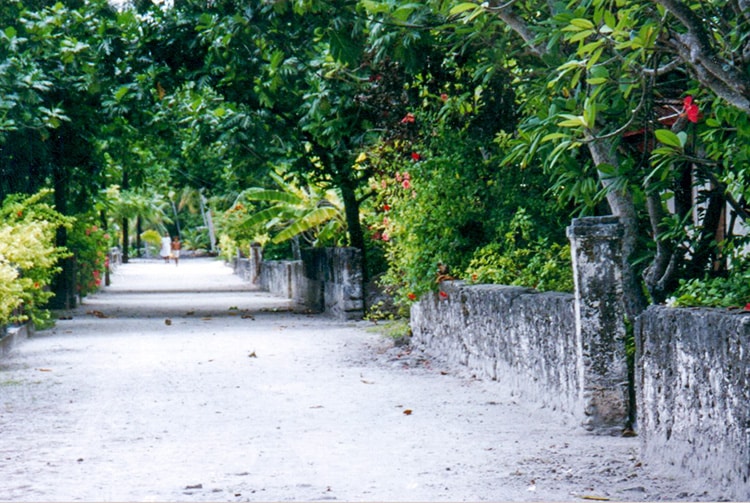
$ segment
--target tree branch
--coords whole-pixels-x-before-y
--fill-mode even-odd
[[[652,0],[667,9],[688,31],[684,34],[675,34],[670,38],[669,42],[677,51],[681,59],[691,67],[695,77],[704,85],[708,87],[725,100],[744,111],[750,114],[750,80],[734,67],[731,62],[719,56],[712,45],[710,36],[706,30],[702,19],[683,3],[677,0]]]
[[[498,5],[494,2],[490,2],[487,10],[499,17],[505,24],[520,36],[536,56],[540,57],[544,56],[548,52],[545,46],[535,42],[536,38],[532,30],[530,30],[528,25],[513,9],[514,1],[511,1]]]

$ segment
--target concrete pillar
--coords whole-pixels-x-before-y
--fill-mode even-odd
[[[628,376],[625,343],[626,339],[625,310],[623,287],[622,227],[617,216],[576,218],[567,230],[571,244],[575,289],[575,303],[576,335],[581,352],[579,370],[585,418],[583,425],[587,430],[600,434],[617,434],[623,430],[628,419]]]
[[[249,270],[249,279],[252,284],[259,284],[261,275],[263,256],[262,246],[258,243],[253,243],[250,245]]]

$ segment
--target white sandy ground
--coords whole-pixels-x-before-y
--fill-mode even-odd
[[[119,268],[110,287],[92,297],[51,330],[39,332],[0,362],[0,501],[280,501],[291,500],[398,501],[569,501],[592,497],[626,500],[717,500],[722,496],[691,485],[689,478],[656,478],[638,461],[637,439],[590,436],[553,411],[517,402],[501,383],[476,380],[462,370],[392,344],[373,330],[371,322],[338,322],[325,317],[289,312],[289,302],[250,289],[221,262],[193,258],[177,266],[138,260]]]

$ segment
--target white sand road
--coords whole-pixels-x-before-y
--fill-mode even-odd
[[[116,270],[112,286],[89,298],[52,329],[38,332],[0,362],[0,501],[467,501],[570,501],[593,497],[621,500],[714,500],[721,497],[691,486],[687,478],[658,478],[638,462],[637,439],[590,436],[555,411],[517,402],[501,383],[476,380],[462,370],[392,344],[367,322],[340,322],[322,316],[291,312],[288,301],[252,290],[221,262],[209,259],[185,259],[177,266],[156,261],[132,261]]]

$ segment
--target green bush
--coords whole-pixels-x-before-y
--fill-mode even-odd
[[[474,254],[464,275],[472,283],[491,283],[531,287],[541,291],[550,291],[573,292],[573,281],[570,244],[551,243],[547,237],[532,239],[533,223],[522,207],[511,221],[502,241],[489,244],[477,250]]]
[[[389,269],[383,278],[384,286],[393,291],[398,303],[408,303],[428,291],[437,289],[438,269],[447,269],[450,276],[469,280],[473,273],[485,280],[496,282],[507,278],[545,289],[570,289],[569,255],[565,246],[550,244],[563,240],[565,213],[545,197],[542,171],[529,168],[501,167],[499,161],[501,148],[490,149],[464,133],[445,130],[435,134],[408,156],[394,147],[383,148],[377,154],[388,169],[370,185],[377,195],[371,201],[368,223],[370,237],[384,248]],[[535,241],[517,242],[511,250],[506,237],[510,225],[522,206],[525,225],[533,226]],[[502,278],[494,274],[494,270],[508,273]],[[523,274],[516,272],[526,268],[531,269]]]
[[[750,269],[731,270],[727,277],[720,277],[686,280],[681,280],[679,286],[674,295],[667,303],[673,306],[680,307],[742,307],[750,304]]]
[[[72,224],[72,219],[64,217],[53,209],[47,200],[51,195],[51,191],[45,190],[31,196],[21,195],[12,195],[7,197],[0,208],[0,324],[16,323],[30,320],[37,326],[45,326],[49,321],[49,312],[43,307],[53,295],[48,288],[54,276],[59,272],[58,261],[68,255],[67,250],[55,246],[56,230],[62,226],[70,228]]]
[[[75,258],[77,267],[76,292],[79,296],[83,297],[98,290],[101,286],[107,265],[107,253],[109,245],[110,236],[95,223],[96,218],[85,215],[80,215],[76,219],[68,236],[68,248]]]

